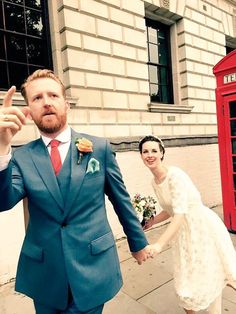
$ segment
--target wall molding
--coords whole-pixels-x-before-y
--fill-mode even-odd
[[[218,136],[214,134],[210,135],[188,136],[180,136],[172,137],[174,136],[169,137],[163,136],[160,138],[163,140],[165,147],[181,147],[186,146],[201,145],[218,144]],[[117,152],[138,151],[138,144],[140,140],[143,136],[141,137],[130,137],[110,138],[109,140],[111,144],[113,151]]]

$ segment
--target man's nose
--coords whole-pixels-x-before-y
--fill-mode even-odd
[[[44,97],[43,95],[43,105],[46,107],[50,107],[51,105],[50,96],[49,98],[46,94]]]

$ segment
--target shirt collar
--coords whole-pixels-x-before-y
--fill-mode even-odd
[[[64,143],[66,143],[70,141],[71,139],[71,128],[68,126],[65,130],[60,133],[55,139],[56,139],[61,142]],[[41,135],[43,141],[46,147],[48,146],[52,139],[44,135]]]

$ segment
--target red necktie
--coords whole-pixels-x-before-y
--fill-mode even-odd
[[[58,174],[61,168],[62,164],[60,154],[58,148],[60,141],[54,139],[50,142],[51,150],[51,161],[54,169],[55,175],[59,175]]]

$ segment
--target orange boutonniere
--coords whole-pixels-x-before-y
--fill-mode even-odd
[[[93,152],[93,143],[89,140],[83,137],[84,138],[77,138],[75,142],[75,144],[79,152],[79,156],[78,163],[79,164],[81,163],[82,159],[84,153]]]

